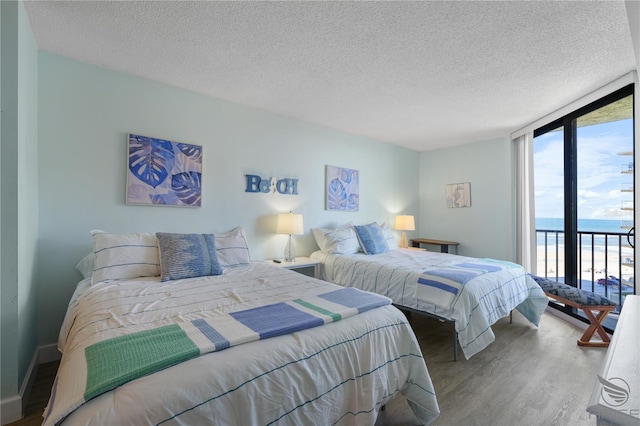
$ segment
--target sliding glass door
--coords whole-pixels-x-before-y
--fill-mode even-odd
[[[634,226],[634,153],[633,84],[534,131],[534,164],[536,225],[538,249],[537,273],[580,288],[603,294],[623,304],[625,296],[634,292],[635,282],[634,272],[635,252],[626,235]]]

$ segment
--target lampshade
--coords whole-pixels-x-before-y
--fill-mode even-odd
[[[415,230],[415,224],[413,215],[398,215],[396,217],[395,228],[398,230],[407,231],[411,231]]]
[[[303,222],[303,218],[302,214],[295,214],[291,213],[279,214],[277,221],[276,232],[280,234],[288,234],[288,241],[284,251],[284,255],[285,261],[295,262],[295,248],[292,241],[292,235],[299,235],[304,233]]]
[[[406,231],[411,231],[415,230],[414,216],[410,215],[397,215],[396,217],[395,228],[398,230],[402,230],[401,240],[399,244],[399,248],[408,248],[408,242],[406,236]]]
[[[303,214],[284,213],[278,215],[276,231],[279,234],[300,235],[304,233],[303,222]]]

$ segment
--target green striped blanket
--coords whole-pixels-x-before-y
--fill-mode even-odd
[[[84,395],[78,397],[84,402],[129,381],[200,355],[257,340],[283,335],[332,322],[381,306],[392,303],[388,298],[361,291],[353,288],[345,288],[326,293],[225,314],[209,318],[177,323],[104,340],[87,347],[85,351],[87,371],[87,380]]]

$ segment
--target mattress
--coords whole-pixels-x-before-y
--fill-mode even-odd
[[[224,275],[160,282],[159,277],[106,281],[91,285],[85,280],[80,282],[71,300],[60,334],[61,363],[45,413],[45,424],[210,424],[214,425],[323,424],[373,424],[381,407],[398,394],[404,395],[417,418],[423,424],[430,424],[439,414],[437,399],[419,345],[404,315],[394,307],[358,293],[356,299],[377,301],[361,309],[363,304],[340,308],[340,301],[322,298],[344,289],[338,286],[264,263],[254,261],[251,265],[225,269]],[[181,327],[198,344],[197,332],[189,331],[190,325],[204,322],[221,332],[217,339],[200,339],[206,343],[215,341],[213,348],[167,365],[159,365],[145,373],[114,380],[112,388],[98,387],[98,392],[89,392],[90,371],[117,364],[118,351],[93,359],[90,354],[114,341],[131,341],[133,336],[144,336],[169,327]],[[246,324],[261,330],[273,319],[273,311],[255,323],[230,324],[229,317],[241,318],[236,314],[294,305],[325,319],[320,324],[279,333],[252,335]],[[156,350],[148,344],[132,356],[144,358],[166,350],[162,344]],[[168,351],[181,352],[182,346],[173,345]],[[221,334],[227,345],[219,345]]]
[[[480,259],[450,254],[438,253],[417,249],[397,249],[374,255],[366,255],[362,253],[339,255],[316,251],[310,256],[322,263],[322,278],[330,282],[348,287],[353,287],[383,295],[392,299],[395,305],[431,314],[454,322],[462,351],[467,359],[479,352],[496,339],[490,326],[516,308],[536,327],[549,301],[540,287],[520,265],[492,259]]]

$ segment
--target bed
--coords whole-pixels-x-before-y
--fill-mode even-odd
[[[73,293],[58,341],[62,357],[43,424],[209,424],[213,425],[326,424],[374,424],[380,408],[398,394],[404,395],[419,421],[428,425],[440,414],[435,394],[419,345],[404,315],[388,299],[372,293],[345,288],[262,262],[252,262],[239,253],[237,245],[226,246],[221,238],[215,248],[221,263],[218,274],[183,278],[167,277],[163,259],[160,276],[122,277],[122,265],[138,265],[123,275],[158,273],[158,268],[140,272],[155,262],[153,234],[122,237],[104,233],[94,235],[93,264]],[[100,261],[100,255],[127,247],[129,254]],[[191,260],[180,260],[177,275]],[[95,241],[107,238],[103,245]]]
[[[516,308],[532,323],[537,326],[541,316],[548,304],[548,299],[540,287],[521,266],[513,263],[491,259],[479,259],[450,254],[436,253],[414,248],[404,249],[398,247],[389,228],[375,223],[364,226],[369,234],[379,232],[378,236],[365,234],[361,236],[361,227],[349,223],[335,229],[314,229],[314,235],[321,249],[311,254],[311,258],[321,262],[321,276],[324,280],[347,287],[353,287],[383,295],[392,299],[394,304],[402,309],[428,314],[444,320],[453,321],[459,343],[464,355],[468,359],[479,352],[496,339],[490,326]]]

